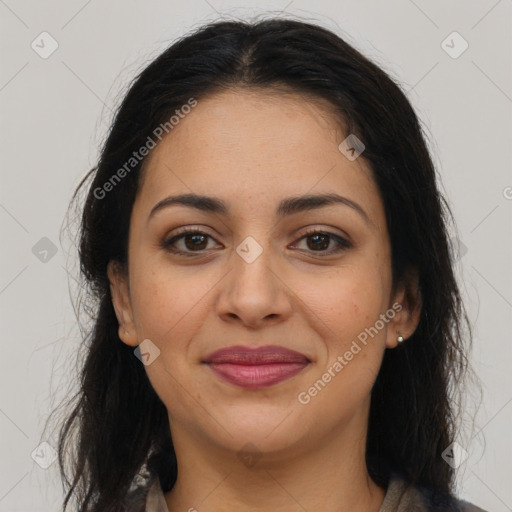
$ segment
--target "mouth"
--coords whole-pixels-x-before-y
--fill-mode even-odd
[[[309,365],[310,361],[307,357],[300,353],[277,346],[267,346],[255,348],[251,348],[240,346],[234,346],[217,351],[207,357],[203,362],[221,379],[234,385],[249,389],[259,389],[271,386],[295,376]]]

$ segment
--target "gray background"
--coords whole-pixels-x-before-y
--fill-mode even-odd
[[[0,71],[1,147],[0,221],[2,244],[0,271],[1,340],[0,379],[0,511],[58,511],[61,494],[56,461],[45,470],[30,456],[51,462],[51,447],[38,448],[43,440],[56,447],[55,436],[41,433],[49,412],[75,383],[74,362],[79,336],[68,291],[74,292],[75,248],[68,238],[59,239],[68,203],[80,178],[95,162],[113,112],[132,77],[175,38],[209,20],[235,16],[246,17],[264,12],[289,14],[320,23],[343,36],[401,81],[431,137],[431,148],[458,225],[457,238],[461,256],[458,270],[475,332],[472,362],[483,383],[484,399],[476,417],[476,428],[460,441],[469,456],[458,469],[459,495],[491,512],[512,511],[512,435],[512,361],[511,324],[512,312],[511,239],[512,179],[511,172],[511,57],[512,0],[453,1],[399,0],[386,1],[322,1],[224,2],[220,0],[127,1],[71,0],[66,2],[46,1],[0,0],[2,64]],[[30,46],[34,40],[40,53],[52,48],[44,30],[56,40],[59,48],[45,60]],[[470,388],[468,411],[463,421],[470,424],[479,398]],[[455,30],[470,44],[465,52],[453,58],[463,48],[461,39],[447,38]]]

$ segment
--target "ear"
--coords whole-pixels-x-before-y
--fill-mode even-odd
[[[395,348],[398,344],[398,336],[402,336],[404,341],[412,335],[416,329],[419,322],[422,305],[421,292],[419,285],[418,273],[416,269],[408,269],[401,282],[397,287],[392,297],[390,308],[396,312],[395,316],[391,319],[388,325],[386,343],[386,348]]]
[[[118,263],[114,261],[109,261],[107,268],[107,273],[109,281],[113,305],[119,325],[118,335],[121,340],[128,345],[133,346],[138,346],[138,341],[131,305],[127,273],[121,269]]]

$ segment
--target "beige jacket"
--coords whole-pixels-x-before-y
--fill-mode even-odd
[[[426,494],[415,488],[404,491],[404,482],[398,478],[393,478],[390,482],[383,502],[378,512],[485,512],[484,510],[469,503],[464,501],[454,501],[452,505],[443,507],[436,506],[430,502]],[[158,479],[156,479],[150,487],[146,497],[144,512],[170,512],[167,507],[164,496]]]

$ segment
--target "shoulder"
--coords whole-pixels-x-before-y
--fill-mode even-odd
[[[383,503],[379,512],[487,512],[482,509],[468,502],[451,497],[440,498],[432,490],[425,487],[419,486],[412,487],[407,485],[405,481],[399,477],[393,476],[389,483],[387,492]]]
[[[146,507],[145,512],[169,512],[166,502],[164,494],[161,487],[160,480],[156,478],[150,482],[150,487],[147,493],[146,498]]]
[[[131,491],[125,499],[126,506],[123,508],[123,512],[168,512],[168,510],[164,494],[161,487],[160,482],[158,477],[153,477],[142,485]]]
[[[123,502],[122,512],[168,512],[158,477],[148,474],[143,478],[137,478],[133,483]]]
[[[142,486],[142,485],[130,490],[123,501],[123,505],[122,512],[146,512],[146,506],[147,498],[151,490],[151,489],[148,485]]]

